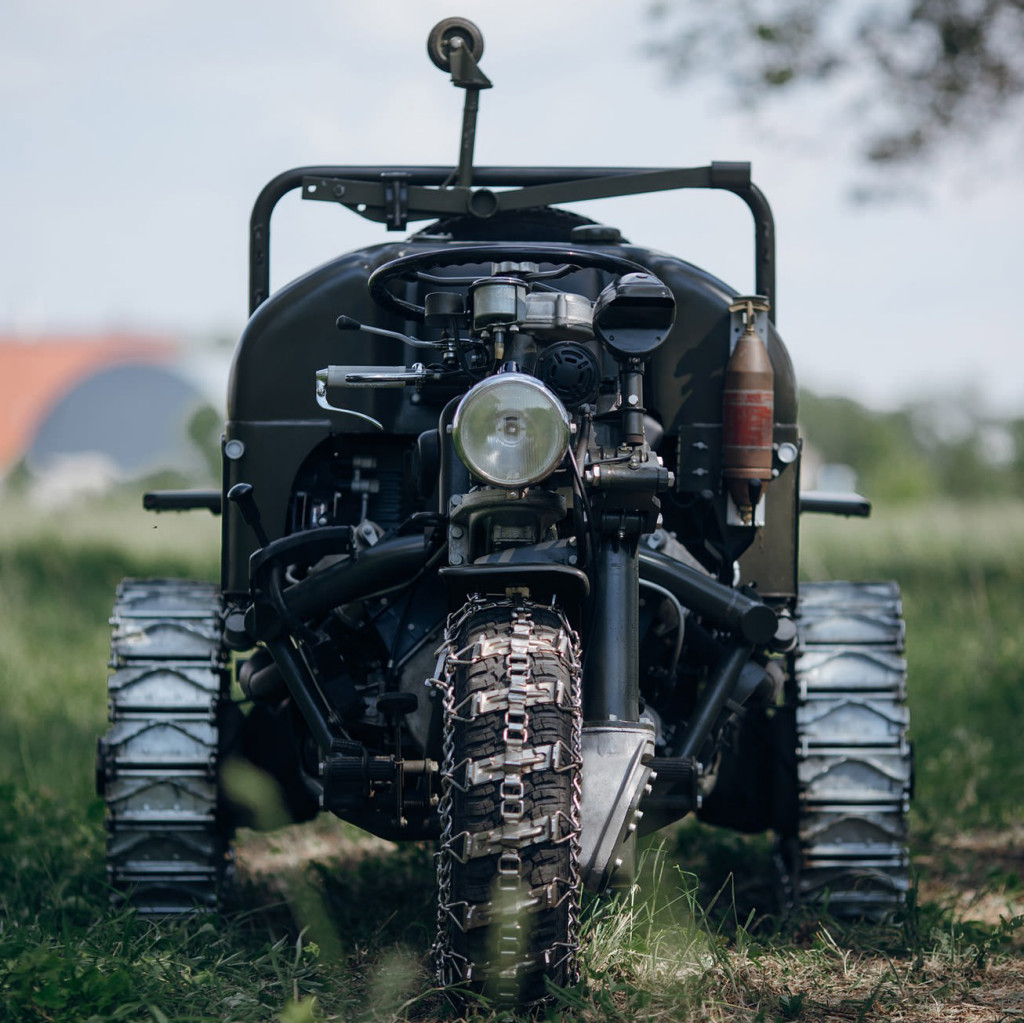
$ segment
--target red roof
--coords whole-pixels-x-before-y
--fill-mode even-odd
[[[121,363],[167,364],[175,360],[179,352],[177,343],[166,337],[114,333],[99,335],[0,335],[0,470],[5,469],[23,455],[46,414],[59,400],[79,383],[103,368]]]

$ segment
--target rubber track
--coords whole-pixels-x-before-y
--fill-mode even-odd
[[[125,580],[119,585],[112,618],[111,674],[108,681],[110,728],[98,746],[97,786],[107,805],[107,868],[113,904],[129,901],[141,914],[165,915],[217,909],[230,854],[229,833],[218,818],[219,707],[229,684],[221,642],[221,600],[215,585],[174,579]]]
[[[912,756],[909,742],[902,607],[896,583],[802,583],[798,608],[799,645],[795,660],[800,818],[796,896],[805,901],[825,901],[835,915],[885,918],[903,903],[908,887],[907,815],[912,785]]]

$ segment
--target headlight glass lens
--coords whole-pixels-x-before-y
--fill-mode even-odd
[[[548,476],[560,463],[568,445],[570,433],[568,415],[558,398],[535,378],[519,373],[504,373],[487,379],[476,385],[466,394],[456,412],[453,423],[453,439],[459,456],[474,475],[492,484],[512,488],[528,486]]]

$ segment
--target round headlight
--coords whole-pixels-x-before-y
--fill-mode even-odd
[[[568,415],[558,398],[534,377],[516,373],[504,373],[489,378],[474,386],[461,401],[453,419],[453,440],[459,456],[474,475],[488,483],[511,488],[528,486],[546,477],[558,467],[568,446],[570,432]]]

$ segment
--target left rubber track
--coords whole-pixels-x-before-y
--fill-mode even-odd
[[[224,816],[217,778],[223,752],[229,678],[222,641],[221,597],[213,584],[174,579],[125,580],[119,585],[111,623],[113,627],[109,692],[110,728],[98,744],[97,787],[107,807],[107,868],[112,903],[130,902],[141,914],[166,915],[217,909],[230,867],[231,829]]]

